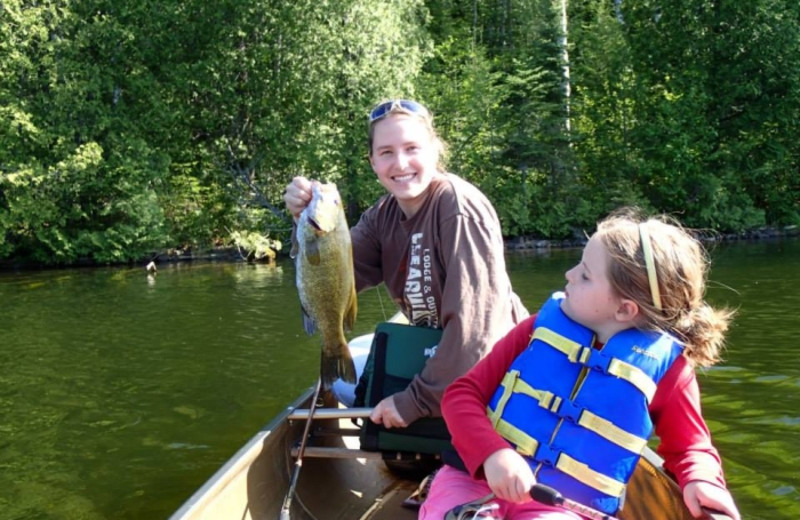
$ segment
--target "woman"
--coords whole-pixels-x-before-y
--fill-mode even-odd
[[[413,325],[443,329],[443,333],[435,355],[430,358],[423,370],[404,391],[385,398],[372,410],[371,420],[386,427],[405,427],[420,417],[441,416],[440,401],[445,388],[483,357],[496,340],[528,314],[513,291],[505,269],[504,250],[499,220],[491,203],[476,187],[443,169],[440,162],[444,146],[433,126],[431,113],[419,103],[408,100],[390,100],[377,105],[369,115],[369,161],[379,181],[388,193],[364,213],[357,225],[351,229],[357,291],[384,283],[392,297]],[[296,217],[310,202],[312,180],[297,176],[287,187],[284,198],[288,210]]]

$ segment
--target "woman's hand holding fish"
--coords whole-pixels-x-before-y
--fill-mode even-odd
[[[382,424],[385,428],[400,427],[405,427],[409,425],[400,415],[394,402],[393,396],[389,396],[378,403],[373,409],[370,418],[375,424]]]
[[[291,183],[286,186],[283,197],[288,211],[292,214],[295,219],[299,217],[300,213],[307,207],[311,200],[312,196],[312,185],[320,183],[317,181],[313,181],[301,176],[298,176],[293,178]]]

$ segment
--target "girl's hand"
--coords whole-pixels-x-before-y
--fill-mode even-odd
[[[380,401],[373,409],[370,418],[375,424],[382,424],[385,428],[400,427],[405,427],[409,425],[400,415],[394,402],[393,396],[390,396]]]
[[[505,448],[495,452],[486,459],[483,466],[488,485],[498,498],[512,502],[519,503],[527,502],[531,500],[529,493],[536,481],[528,464],[523,457],[514,450],[509,448]]]
[[[300,176],[293,178],[292,182],[285,188],[283,197],[288,211],[292,214],[294,218],[298,218],[301,212],[307,207],[311,200],[312,196],[312,184],[319,183]]]
[[[696,518],[703,518],[706,514],[702,511],[701,506],[727,514],[734,520],[741,520],[741,516],[728,490],[707,482],[699,481],[691,481],[685,487],[683,491],[684,501],[690,512]]]

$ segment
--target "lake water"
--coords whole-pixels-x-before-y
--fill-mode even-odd
[[[143,267],[78,269],[0,273],[0,520],[80,520],[166,518],[264,424],[316,378],[319,358],[319,339],[302,333],[292,265],[284,260],[275,266],[217,263],[161,265],[157,276],[148,277]],[[745,519],[800,519],[800,359],[794,351],[800,331],[800,240],[718,245],[714,250],[709,300],[739,309],[723,364],[700,374],[705,416],[724,459],[727,478]],[[563,286],[563,272],[579,258],[579,250],[556,250],[542,254],[509,254],[508,263],[515,289],[533,311],[549,293]],[[353,336],[371,331],[372,325],[395,311],[384,291],[372,290],[359,295],[359,315]]]

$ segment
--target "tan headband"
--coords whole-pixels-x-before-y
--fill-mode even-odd
[[[658,284],[657,274],[649,234],[644,223],[639,224],[640,237],[643,251],[653,304],[657,310],[662,310],[660,294]]]

